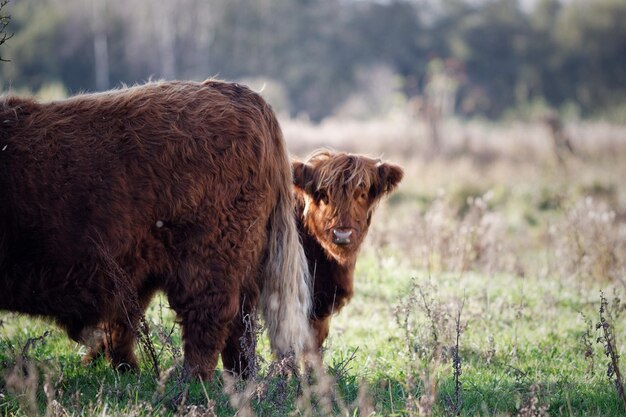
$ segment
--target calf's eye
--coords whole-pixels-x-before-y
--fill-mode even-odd
[[[316,201],[321,202],[325,204],[328,204],[328,197],[327,193],[323,190],[319,190],[314,193],[314,197]]]

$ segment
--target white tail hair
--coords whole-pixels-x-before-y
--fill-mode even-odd
[[[280,154],[278,159],[281,166],[277,202],[268,224],[268,242],[267,255],[264,267],[263,285],[260,300],[261,310],[267,326],[272,349],[277,355],[300,354],[312,343],[309,321],[311,302],[310,276],[306,257],[298,233],[295,216],[293,182],[290,165],[281,131],[271,109],[265,115]]]

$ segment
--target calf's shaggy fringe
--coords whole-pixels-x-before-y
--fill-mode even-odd
[[[0,309],[53,318],[77,342],[97,329],[107,329],[110,335],[102,344],[115,365],[137,366],[133,350],[139,318],[158,289],[165,292],[182,325],[186,368],[193,374],[206,379],[212,375],[220,352],[226,369],[243,372],[246,364],[242,362],[240,340],[245,330],[244,317],[252,316],[259,301],[276,354],[298,353],[305,347],[309,334],[307,323],[310,301],[308,270],[293,213],[292,173],[281,130],[270,106],[258,95],[241,85],[209,80],[202,82],[156,82],[110,92],[82,95],[58,102],[42,103],[19,97],[5,97],[0,104]],[[120,268],[120,274],[109,274],[112,263]],[[116,275],[125,275],[124,286],[114,281]],[[128,299],[138,306],[129,310]]]

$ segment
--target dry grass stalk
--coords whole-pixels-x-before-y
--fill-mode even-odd
[[[53,400],[48,403],[48,406],[46,412],[45,417],[68,417],[71,415],[57,400]]]
[[[33,337],[27,339],[19,354],[15,355],[15,364],[5,377],[6,388],[17,398],[21,412],[28,416],[40,416],[37,400],[40,382],[40,371],[37,364],[30,360],[29,356],[29,352],[38,345],[44,345],[51,332],[46,330],[41,336]],[[43,392],[46,398],[46,406],[45,417],[62,417],[70,415],[59,402],[55,399],[56,391],[54,386],[61,383],[63,377],[62,373],[55,385],[52,382],[52,376],[56,371],[48,367],[47,371],[43,373]]]
[[[135,290],[132,286],[128,275],[113,258],[104,246],[98,242],[93,241],[106,268],[105,272],[111,279],[114,284],[115,291],[121,307],[126,313],[126,318],[138,337],[140,344],[150,361],[154,374],[155,380],[160,380],[160,372],[157,354],[151,339],[149,326],[146,320],[144,312],[140,304]],[[111,340],[111,335],[107,331],[108,345],[112,347]],[[139,318],[138,324],[135,325],[133,318]]]
[[[373,402],[368,389],[367,385],[364,380],[359,383],[359,388],[358,395],[356,401],[357,405],[358,415],[362,417],[370,417],[375,415],[376,413]]]
[[[21,411],[26,415],[30,417],[35,416],[39,416],[39,412],[37,404],[37,393],[39,382],[39,377],[37,367],[31,361],[25,361],[22,357],[18,357],[16,364],[6,377],[5,380],[7,389],[17,398]]]
[[[462,359],[460,355],[460,338],[463,331],[463,327],[461,323],[461,316],[463,308],[465,304],[465,297],[459,306],[455,321],[455,344],[452,350],[453,376],[454,380],[454,398],[450,401],[448,406],[449,412],[455,415],[460,415],[463,404],[462,391],[463,390],[460,378],[462,374]]]
[[[432,355],[447,355],[453,343],[454,330],[451,324],[453,320],[449,309],[450,305],[441,301],[437,295],[437,291],[430,281],[421,284],[414,280],[409,290],[409,294],[395,309],[395,320],[403,332],[410,360],[431,360],[436,357]]]
[[[454,398],[449,399],[447,411],[455,415],[459,414],[463,403],[462,396],[460,344],[460,338],[464,327],[461,321],[461,315],[465,300],[457,305],[457,313],[453,322],[450,310],[451,305],[442,303],[436,295],[435,290],[430,284],[419,284],[414,281],[408,296],[396,309],[396,320],[404,332],[405,341],[408,356],[407,367],[407,379],[405,386],[408,393],[407,398],[407,410],[410,416],[432,416],[437,402],[438,385],[437,376],[442,360],[452,359],[455,388]],[[413,395],[418,392],[417,385],[419,379],[423,386],[420,393]]]
[[[298,412],[300,416],[325,416],[350,415],[350,411],[340,396],[336,395],[336,378],[327,371],[322,361],[321,355],[317,353],[310,353],[305,358],[306,371],[304,375],[300,377],[300,394],[296,401]],[[336,367],[336,369],[343,370],[348,369],[349,362],[353,360],[354,355],[351,355]],[[367,410],[371,409],[362,398],[357,398],[356,408],[362,407]],[[366,390],[366,387],[359,388]],[[363,393],[359,391],[360,395]]]
[[[588,376],[592,376],[594,372],[595,366],[593,346],[593,325],[592,320],[587,318],[584,314],[580,313],[585,323],[585,331],[581,337],[581,342],[583,346],[584,358],[588,361],[587,374]]]
[[[20,354],[15,357],[15,364],[12,369],[5,378],[6,388],[16,396],[22,412],[29,416],[38,416],[39,412],[37,404],[37,393],[39,385],[39,373],[35,364],[28,359],[28,352],[38,344],[45,344],[47,338],[50,334],[50,331],[45,331],[41,336],[28,338],[21,350]]]
[[[421,380],[423,384],[423,391],[418,401],[417,406],[418,415],[424,417],[432,416],[434,407],[436,403],[438,388],[436,376],[439,363],[438,361],[431,361],[428,366],[424,367],[421,376]]]
[[[224,391],[229,397],[230,404],[236,411],[236,416],[247,417],[254,417],[255,414],[251,406],[251,400],[257,391],[257,384],[253,381],[243,384],[243,381],[239,380],[228,372],[224,372],[222,376],[224,381]],[[242,384],[243,385],[243,390],[237,386]]]
[[[407,241],[407,251],[414,252],[414,247],[419,250],[414,258],[425,260],[420,266],[433,273],[441,271],[464,272],[471,270],[484,270],[488,272],[510,269],[512,254],[504,253],[505,225],[501,215],[489,209],[489,201],[494,193],[488,192],[480,196],[463,197],[464,190],[459,190],[459,197],[464,199],[463,203],[455,202],[456,197],[449,197],[443,192],[434,200],[424,215],[415,219],[414,231]]]
[[[548,407],[544,405],[540,405],[538,395],[539,388],[537,384],[532,384],[530,390],[530,395],[526,401],[519,410],[517,417],[549,417]]]
[[[620,239],[616,222],[616,213],[603,203],[588,197],[578,201],[568,210],[564,223],[559,227],[552,228],[553,240],[557,243],[556,256],[560,261],[563,276],[572,277],[583,280],[620,282],[620,270],[626,260],[622,255],[625,243]]]
[[[174,415],[176,417],[217,417],[217,414],[215,410],[215,402],[210,402],[207,406],[201,405],[189,405],[182,407],[180,407]]]
[[[609,359],[607,366],[607,375],[609,379],[612,379],[615,385],[618,397],[622,402],[624,406],[624,410],[626,410],[626,398],[619,363],[619,358],[618,349],[616,343],[616,337],[613,324],[614,320],[607,300],[602,291],[600,295],[601,302],[599,312],[599,322],[596,324],[596,328],[601,330],[601,336],[596,340],[603,345],[605,354]],[[620,300],[616,299],[618,305]]]

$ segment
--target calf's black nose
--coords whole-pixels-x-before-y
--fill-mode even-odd
[[[337,228],[332,230],[333,236],[333,241],[335,244],[342,245],[351,243],[351,237],[353,233],[353,229],[347,229]]]

